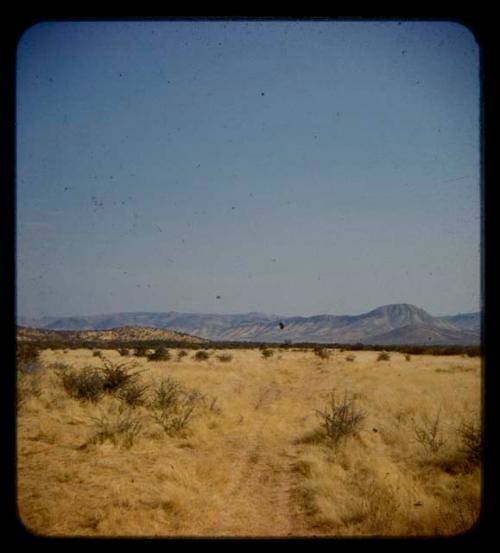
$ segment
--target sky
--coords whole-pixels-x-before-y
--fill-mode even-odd
[[[471,32],[459,23],[412,21],[200,21],[42,22],[26,30],[18,43],[16,90],[16,290],[18,315],[31,317],[88,315],[128,311],[171,311],[209,313],[240,313],[254,311],[280,315],[359,314],[389,303],[412,303],[437,316],[476,311],[481,307],[480,79],[479,48]]]

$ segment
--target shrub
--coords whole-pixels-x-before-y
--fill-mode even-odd
[[[121,356],[129,356],[129,350],[126,348],[120,348],[119,347],[118,352]]]
[[[435,418],[431,420],[426,416],[423,417],[423,421],[421,425],[415,425],[414,429],[417,442],[419,442],[428,453],[436,454],[446,441],[440,437],[440,414],[441,410],[439,409],[436,414]]]
[[[18,343],[16,349],[16,366],[19,371],[24,372],[30,372],[39,369],[40,367],[39,349],[35,346],[31,344],[27,343]]]
[[[405,360],[408,362],[412,361],[411,360],[411,355],[409,354],[405,354]]]
[[[468,461],[473,464],[476,465],[480,464],[482,458],[483,442],[483,435],[480,421],[478,424],[473,420],[464,420],[456,430],[461,441],[461,452],[464,453]]]
[[[195,409],[202,398],[201,394],[196,390],[187,390],[183,388],[179,382],[167,377],[154,389],[154,397],[150,406],[153,412],[153,418],[163,429],[168,435],[172,436],[185,429],[192,417]]]
[[[129,382],[126,386],[120,389],[117,395],[120,399],[133,408],[137,406],[142,405],[146,402],[144,397],[145,393],[149,387],[146,385],[141,385],[135,382]]]
[[[344,394],[344,398],[341,403],[337,403],[334,392],[331,395],[330,402],[323,411],[315,410],[322,420],[322,424],[324,428],[326,436],[332,442],[335,447],[348,437],[357,434],[360,429],[365,418],[365,414],[355,408],[354,397],[349,398],[347,393]]]
[[[264,348],[261,351],[262,357],[266,359],[267,358],[271,358],[269,357],[273,356],[274,352],[272,349]]]
[[[148,352],[147,348],[142,346],[135,348],[134,355],[134,356],[139,357],[143,357],[147,356]]]
[[[169,350],[162,346],[158,348],[154,351],[154,352],[147,355],[148,362],[149,361],[166,361],[170,360],[171,356]]]
[[[195,359],[199,361],[206,360],[210,359],[209,358],[209,354],[206,351],[202,350],[199,351],[198,350],[194,356]]]
[[[326,349],[322,347],[315,347],[314,350],[314,354],[318,356],[319,358],[324,359],[328,359],[330,355],[330,352]]]
[[[104,394],[103,379],[99,371],[94,368],[87,367],[77,372],[64,370],[59,373],[63,387],[70,397],[83,401],[97,402]]]
[[[377,360],[378,361],[388,361],[390,360],[390,356],[389,353],[386,352],[382,352],[378,355]]]
[[[102,355],[101,351],[100,350],[97,350],[93,351],[92,355],[95,357],[101,357]]]
[[[220,362],[230,362],[232,359],[232,355],[228,354],[220,354],[222,355],[218,355],[217,358]]]
[[[187,356],[189,354],[184,350],[182,350],[178,352],[177,356],[177,360],[180,361],[182,358]]]
[[[353,362],[355,360],[355,356],[353,355],[349,355],[345,357],[345,360],[349,362]]]
[[[103,381],[103,390],[109,393],[113,393],[120,389],[125,387],[131,383],[141,371],[134,373],[130,373],[129,371],[132,366],[130,363],[115,364],[107,359],[103,357],[102,360],[104,367],[100,370],[100,374]]]

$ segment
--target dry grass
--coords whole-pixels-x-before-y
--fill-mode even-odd
[[[132,409],[117,395],[104,395],[96,404],[68,397],[53,366],[62,362],[77,370],[89,366],[102,367],[102,361],[84,349],[67,352],[46,350],[41,353],[42,370],[35,375],[19,375],[20,398],[18,409],[18,507],[23,522],[32,532],[44,535],[96,536],[301,536],[446,535],[464,532],[476,521],[480,509],[481,467],[471,453],[477,450],[478,415],[481,405],[481,368],[479,358],[444,357],[391,355],[390,362],[377,363],[377,352],[356,352],[355,363],[347,361],[344,354],[331,349],[329,359],[319,359],[313,351],[282,351],[268,359],[258,350],[231,350],[231,362],[221,362],[215,353],[202,362],[186,355],[180,364],[135,358],[141,385],[148,386],[143,402]],[[153,417],[150,405],[160,382],[172,378],[186,391],[199,390],[197,406],[186,426],[170,436]],[[325,438],[316,411],[324,408],[335,390],[338,398],[352,397],[365,417],[363,426],[334,448]],[[436,413],[440,413],[435,437],[443,441],[436,451],[421,446],[415,428],[435,429]],[[105,354],[115,364],[124,359],[115,351]]]

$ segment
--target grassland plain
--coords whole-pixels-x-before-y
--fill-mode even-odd
[[[173,348],[169,361],[149,361],[145,358],[124,358],[136,365],[141,383],[150,385],[148,395],[163,378],[172,377],[188,389],[197,389],[203,396],[188,425],[174,436],[166,435],[146,404],[131,408],[118,398],[107,394],[97,402],[82,402],[68,396],[61,383],[60,371],[63,364],[75,371],[91,366],[102,366],[102,360],[87,349],[41,351],[39,372],[18,375],[17,480],[19,517],[28,529],[37,534],[54,536],[235,536],[239,537],[342,536],[407,536],[452,535],[467,531],[478,519],[481,503],[481,466],[467,461],[459,429],[464,421],[480,422],[482,369],[480,357],[411,355],[391,352],[388,360],[377,361],[380,352],[358,351],[347,361],[347,353],[336,349],[322,359],[311,350],[277,350],[267,359],[258,349],[210,350],[208,360],[196,360],[194,350],[180,358]],[[340,399],[347,392],[365,418],[358,432],[334,447],[322,433],[320,411],[327,405],[333,390]],[[133,440],[127,443],[111,439],[96,440],[96,421],[119,420],[120,415],[136,422]],[[111,363],[125,362],[117,351],[101,350]],[[221,362],[218,356],[222,353],[232,357]]]

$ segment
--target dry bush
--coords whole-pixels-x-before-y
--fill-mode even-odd
[[[322,424],[327,438],[332,442],[335,447],[348,437],[356,435],[361,428],[362,424],[366,417],[364,413],[356,409],[354,397],[350,397],[345,393],[342,402],[338,403],[335,397],[335,393],[332,392],[329,403],[323,411],[319,410],[314,410],[322,420]]]
[[[266,359],[272,357],[274,353],[275,352],[271,349],[267,348],[263,348],[261,351],[262,357]]]
[[[25,373],[34,371],[40,368],[40,364],[39,349],[35,346],[31,344],[27,343],[18,343],[16,347],[16,366],[19,371]]]
[[[440,425],[440,419],[441,409],[438,409],[435,417],[431,420],[426,414],[422,418],[422,424],[418,425],[414,424],[414,430],[417,442],[421,444],[426,452],[433,454],[437,453],[446,442],[441,436]]]
[[[232,355],[230,354],[220,354],[222,355],[218,355],[217,358],[220,362],[230,362],[232,359]]]
[[[411,355],[409,354],[405,354],[405,360],[408,362],[412,361],[411,360]]]
[[[153,390],[153,399],[149,406],[152,411],[152,415],[154,419],[163,429],[168,435],[172,436],[185,429],[193,416],[195,409],[199,404],[203,396],[198,391],[193,389],[189,390],[184,388],[180,383],[168,376],[160,382]]]
[[[345,357],[345,360],[349,362],[353,362],[355,360],[355,356],[353,355],[349,355]]]
[[[97,368],[90,367],[86,367],[78,371],[65,370],[57,371],[64,389],[70,397],[82,401],[98,402],[104,394],[103,381],[102,376]]]
[[[328,359],[330,355],[330,353],[326,348],[320,347],[315,347],[314,350],[313,349],[315,355],[322,359]]]
[[[154,351],[154,352],[147,355],[148,362],[149,361],[167,361],[171,359],[171,357],[170,353],[167,348],[166,348],[162,346],[158,348]]]
[[[126,348],[120,348],[116,351],[122,356],[129,356],[129,350]]]
[[[378,355],[377,360],[378,361],[388,361],[390,360],[390,356],[389,353],[386,352],[382,352]]]
[[[92,355],[95,357],[100,357],[102,356],[102,352],[100,350],[97,350],[93,351]]]
[[[200,350],[199,352],[198,350],[194,356],[194,358],[198,361],[208,360],[209,358],[209,353],[203,350]]]
[[[148,349],[145,347],[141,346],[134,349],[134,356],[139,357],[146,357],[148,353]]]
[[[17,375],[16,398],[16,405],[18,409],[31,397],[40,397],[42,390],[42,386],[40,380],[40,376],[38,371],[26,372],[20,372]]]
[[[460,451],[464,454],[468,462],[469,462],[473,465],[479,465],[482,459],[483,443],[483,436],[481,423],[470,417],[469,419],[463,420],[457,429],[457,433],[461,443]]]
[[[189,354],[184,350],[182,350],[178,352],[177,356],[177,360],[180,361],[182,358],[187,356]]]

